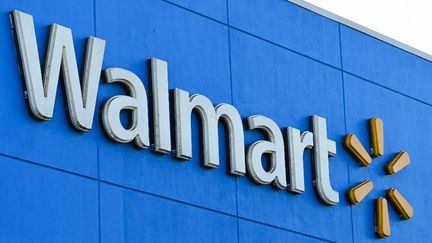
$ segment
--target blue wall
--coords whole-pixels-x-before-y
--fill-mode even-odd
[[[401,221],[391,207],[389,212],[393,235],[384,241],[395,242],[432,241],[432,232],[429,223],[432,218],[431,196],[432,120],[432,63],[314,13],[282,0],[169,0],[122,0],[63,0],[3,0],[0,6],[0,77],[2,86],[0,92],[0,242],[150,242],[154,241],[245,242],[304,242],[319,241],[356,242],[375,241],[373,221],[373,200],[390,187],[397,187],[415,208],[415,215],[410,221]],[[15,8],[33,15],[40,49],[42,54],[49,24],[56,23],[72,28],[78,59],[81,63],[85,38],[93,34],[107,41],[103,68],[120,67],[128,69],[139,75],[147,88],[146,59],[156,57],[169,62],[169,86],[205,95],[215,104],[223,102],[235,105],[244,117],[255,114],[265,115],[275,120],[281,128],[290,126],[309,131],[308,116],[314,114],[327,118],[329,137],[338,143],[337,156],[330,160],[331,179],[334,188],[340,192],[341,204],[332,207],[321,205],[313,191],[310,156],[306,153],[305,174],[306,193],[294,195],[267,185],[256,186],[246,177],[233,177],[226,173],[225,158],[218,169],[207,169],[200,166],[198,123],[194,116],[193,159],[185,163],[145,150],[138,150],[129,144],[116,144],[106,138],[96,115],[93,129],[87,133],[76,132],[67,123],[62,93],[58,91],[53,120],[46,122],[34,120],[26,109],[8,13]],[[368,144],[367,119],[373,116],[382,117],[385,127],[385,155],[367,168],[360,168],[341,146],[343,137],[348,132],[355,133],[364,144]],[[371,179],[375,185],[374,191],[360,205],[350,207],[344,197],[345,190],[365,179]],[[392,176],[385,176],[381,167],[399,150],[408,150],[413,163],[400,173]],[[102,84],[100,88],[97,107],[112,95],[124,92],[120,86]],[[247,131],[245,136],[247,145],[262,137],[258,132]],[[221,158],[225,157],[224,133],[220,125]]]

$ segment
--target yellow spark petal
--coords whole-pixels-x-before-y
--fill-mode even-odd
[[[391,233],[388,212],[387,200],[385,198],[381,197],[376,199],[375,206],[375,231],[378,237],[380,238],[384,238],[390,236]]]
[[[366,180],[361,183],[351,188],[348,192],[348,198],[351,204],[357,204],[361,202],[370,192],[373,188],[373,184],[370,180]]]
[[[372,147],[373,156],[378,157],[383,155],[384,153],[384,132],[383,123],[381,119],[379,118],[371,118],[369,122],[370,124],[370,133],[371,137]]]
[[[345,138],[344,143],[346,147],[351,153],[361,166],[369,166],[372,161],[372,159],[361,143],[358,139],[354,134],[348,134]]]
[[[387,196],[391,203],[399,214],[401,218],[406,220],[410,219],[413,215],[414,214],[414,210],[413,208],[408,202],[400,193],[397,189],[392,188],[387,191]]]
[[[389,174],[394,174],[398,172],[410,164],[410,157],[408,153],[409,152],[401,151],[387,164],[386,169]]]

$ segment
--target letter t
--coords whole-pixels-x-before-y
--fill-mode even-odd
[[[313,160],[314,166],[314,184],[320,198],[325,204],[332,205],[337,205],[339,202],[339,194],[337,191],[333,190],[330,182],[329,161],[329,156],[336,156],[336,145],[334,141],[328,139],[327,136],[326,120],[323,118],[313,114],[312,119],[313,130],[314,152]]]

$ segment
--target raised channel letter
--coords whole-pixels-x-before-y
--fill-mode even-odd
[[[87,41],[87,47],[85,57],[84,73],[82,78],[82,82],[80,81],[71,29],[65,27],[57,24],[51,24],[45,64],[44,73],[42,77],[41,67],[33,20],[31,15],[16,10],[12,12],[13,18],[13,28],[17,39],[19,52],[21,59],[21,64],[24,76],[29,105],[32,113],[36,118],[43,120],[50,120],[53,115],[54,106],[60,71],[62,70],[65,86],[67,103],[70,119],[73,125],[77,130],[86,131],[90,130],[92,126],[99,83],[105,47],[105,41],[94,37],[89,37]]]
[[[191,118],[191,114],[194,109],[198,111],[202,124],[203,146],[203,165],[214,169],[219,166],[218,122],[219,118],[223,120],[227,126],[228,130],[230,157],[230,173],[236,175],[244,175],[246,171],[245,165],[244,146],[244,135],[242,121],[240,115],[234,106],[227,104],[220,104],[215,107],[207,97],[197,94],[190,96],[188,92],[180,89],[175,89],[174,93],[175,105],[175,109],[176,157],[183,159],[191,159],[192,155]]]
[[[329,156],[336,156],[336,143],[333,141],[327,138],[327,132],[326,121],[324,118],[314,115],[312,118],[313,129],[314,147],[314,154],[313,158],[315,175],[314,180],[317,191],[320,198],[325,204],[332,205],[337,205],[339,202],[339,193],[332,188],[330,180],[329,161]]]
[[[168,66],[167,62],[154,58],[150,59],[150,60],[150,66],[151,80],[149,83],[151,88],[153,104],[152,110],[153,120],[153,133],[154,151],[162,153],[171,153],[171,134],[170,119],[168,81]]]
[[[149,146],[148,108],[146,92],[141,80],[133,73],[127,70],[119,68],[110,68],[105,71],[107,83],[119,83],[127,87],[130,93],[130,96],[124,95],[119,95],[112,97],[104,103],[103,108],[102,119],[104,127],[109,137],[115,141],[122,143],[127,143],[133,140],[139,148],[145,148]],[[120,112],[123,110],[127,110],[131,111],[131,118],[130,126],[126,129],[122,124],[120,118]]]
[[[302,193],[305,191],[304,176],[304,162],[303,158],[305,149],[311,149],[313,146],[313,135],[310,131],[303,132],[300,136],[300,130],[290,127],[289,126],[287,130],[288,142],[288,151],[289,157],[288,161],[289,169],[289,179],[288,190],[295,193]]]
[[[262,184],[266,184],[273,183],[276,188],[283,189],[287,187],[286,177],[286,173],[283,137],[279,128],[274,121],[264,116],[255,115],[248,117],[248,121],[249,129],[260,129],[264,131],[268,137],[269,141],[264,140],[256,141],[248,148],[247,155],[247,168],[252,180],[257,183]],[[269,154],[270,158],[268,162],[268,172],[263,168],[262,161],[263,154]]]

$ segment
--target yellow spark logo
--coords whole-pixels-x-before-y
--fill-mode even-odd
[[[408,220],[413,216],[414,210],[413,208],[397,189],[391,188],[387,190],[385,197],[380,197],[375,200],[375,232],[378,237],[382,238],[390,236],[391,232],[388,211],[387,199],[403,220]],[[371,118],[369,121],[369,134],[372,145],[371,149],[372,157],[378,157],[384,155],[384,130],[382,120],[378,118]],[[353,134],[348,134],[345,138],[344,143],[345,147],[359,164],[360,166],[367,167],[372,163],[372,158],[357,137]],[[347,190],[347,197],[349,202],[356,205],[362,201],[373,189],[373,184],[371,180],[366,180]],[[410,158],[408,153],[404,151],[399,151],[394,157],[385,167],[385,171],[389,175],[395,174],[410,164]]]

